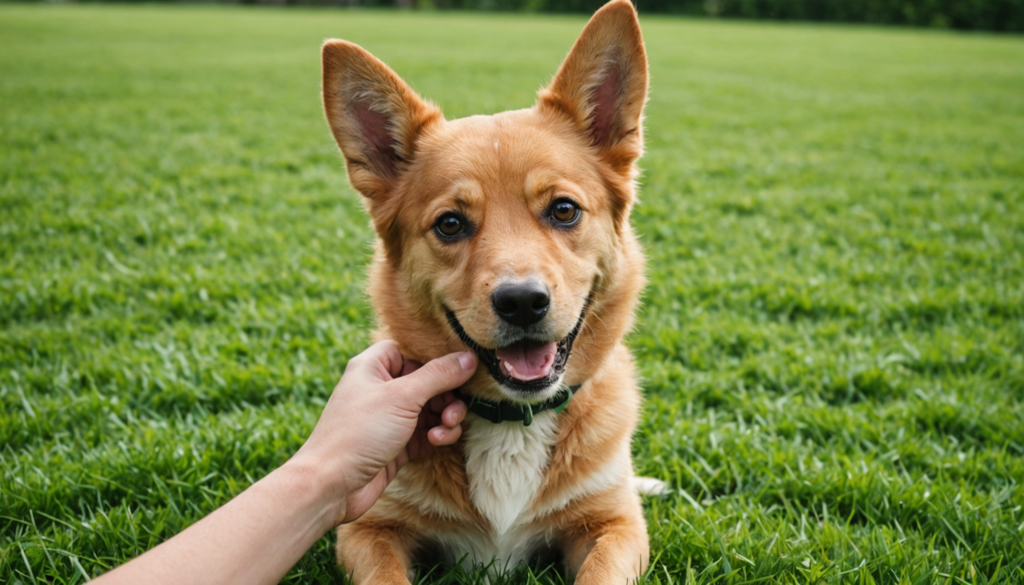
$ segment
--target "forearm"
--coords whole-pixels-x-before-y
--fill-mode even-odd
[[[345,503],[344,492],[320,479],[319,473],[290,462],[262,479],[225,505],[174,537],[138,558],[95,580],[98,585],[149,583],[211,583],[277,583],[314,543],[330,529]]]
[[[339,523],[353,520],[371,507],[396,472],[411,457],[422,456],[435,446],[450,445],[458,440],[467,406],[450,395],[440,394],[462,384],[474,373],[477,361],[472,353],[451,354],[423,366],[404,360],[394,342],[380,342],[350,361],[310,438],[289,462],[180,534],[134,560],[94,580],[98,585],[135,584],[168,584],[277,583],[317,540]]]

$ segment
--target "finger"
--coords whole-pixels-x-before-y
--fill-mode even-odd
[[[405,359],[402,366],[401,371],[398,377],[405,376],[413,372],[422,367],[421,363],[415,360]]]
[[[442,416],[441,413],[428,413],[424,420],[425,421],[424,430],[443,424]]]
[[[458,425],[464,420],[468,410],[468,408],[466,404],[460,400],[456,400],[447,406],[441,414],[441,423],[445,426],[450,427],[454,427]]]
[[[430,411],[439,415],[445,410],[446,404],[443,398],[443,395],[439,395],[434,397],[430,399],[429,403],[429,409]]]
[[[451,445],[458,441],[462,433],[462,427],[459,425],[452,428],[441,426],[431,429],[427,435],[429,443],[434,446],[442,446]]]
[[[391,340],[384,340],[371,346],[350,360],[345,370],[365,371],[372,372],[380,381],[389,381],[401,373],[404,361],[395,341]]]
[[[409,459],[419,459],[423,454],[420,450],[421,445],[426,444],[425,437],[429,430],[438,424],[432,418],[425,408],[419,414],[416,427],[406,446],[408,453]]]
[[[476,369],[477,359],[474,353],[467,352],[451,354],[432,360],[416,371],[404,377],[397,379],[393,383],[401,386],[402,390],[411,394],[420,408],[433,397],[447,390],[451,390],[459,386],[468,380]]]
[[[411,461],[428,457],[434,452],[434,447],[429,441],[428,433],[426,431],[413,437],[407,446],[406,450],[408,454],[408,460]]]

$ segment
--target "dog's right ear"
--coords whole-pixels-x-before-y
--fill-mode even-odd
[[[386,65],[356,44],[341,40],[332,39],[325,42],[322,48],[322,93],[326,116],[333,134],[345,158],[350,181],[353,187],[371,200],[383,201],[393,189],[396,181],[415,156],[417,141],[427,128],[444,120],[441,111],[435,106],[423,100]]]

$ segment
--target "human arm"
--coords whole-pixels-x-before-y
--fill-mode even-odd
[[[472,353],[452,354],[422,365],[403,360],[394,341],[378,343],[351,360],[309,439],[289,461],[189,528],[141,556],[93,581],[98,585],[154,583],[277,583],[293,564],[327,531],[366,512],[404,463],[427,454],[436,446],[452,444],[459,438],[466,407],[445,391],[459,386],[471,376],[477,363]]]

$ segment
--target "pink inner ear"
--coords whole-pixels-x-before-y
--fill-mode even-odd
[[[397,170],[397,164],[402,160],[397,151],[395,141],[388,126],[388,117],[384,114],[371,109],[370,104],[363,102],[358,102],[352,105],[352,110],[355,115],[362,134],[369,148],[369,155],[375,165],[379,166],[379,170],[387,174]]]
[[[606,145],[611,137],[620,88],[620,76],[619,67],[611,66],[606,69],[601,83],[594,89],[590,99],[594,105],[591,116],[590,133],[595,145]]]

